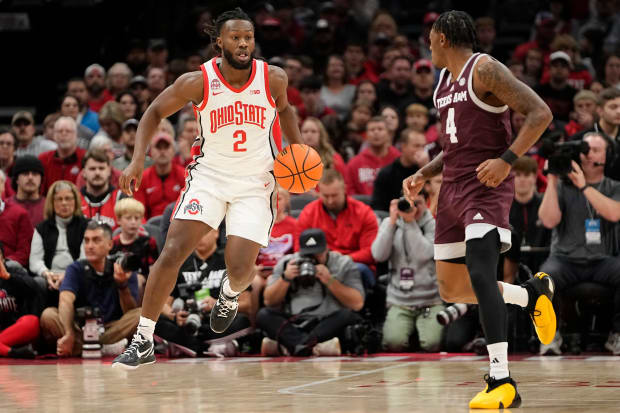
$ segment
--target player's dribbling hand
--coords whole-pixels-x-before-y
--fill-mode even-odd
[[[139,188],[141,183],[143,171],[143,163],[141,162],[132,161],[125,170],[124,170],[119,178],[119,187],[121,191],[130,196],[132,196],[134,191],[137,191]],[[131,184],[135,182],[134,186]]]
[[[416,173],[406,178],[403,182],[403,193],[406,199],[413,205],[413,199],[420,191],[423,187],[426,180],[420,173]]]
[[[498,186],[508,175],[510,173],[511,165],[500,158],[493,159],[489,159],[481,163],[476,169],[478,180],[485,186],[494,188]]]

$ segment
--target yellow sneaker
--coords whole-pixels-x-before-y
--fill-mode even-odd
[[[552,278],[547,274],[543,272],[537,272],[532,279],[521,285],[528,291],[529,299],[528,305],[525,310],[529,312],[539,339],[545,345],[549,344],[553,341],[556,331],[556,315],[552,303],[554,292],[554,284]]]
[[[498,380],[485,374],[484,379],[487,384],[484,390],[478,393],[469,403],[469,408],[474,409],[493,409],[518,408],[521,404],[521,398],[517,391],[516,383],[509,377]]]

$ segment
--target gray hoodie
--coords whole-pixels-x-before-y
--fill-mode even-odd
[[[441,303],[437,285],[433,246],[435,231],[435,220],[427,209],[419,220],[408,223],[399,217],[395,225],[391,225],[389,217],[385,218],[381,224],[377,236],[372,245],[371,250],[374,259],[379,262],[389,260],[390,272],[390,277],[387,289],[387,304],[408,307],[428,306]]]

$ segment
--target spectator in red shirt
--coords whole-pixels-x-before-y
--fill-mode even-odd
[[[82,211],[85,217],[104,222],[113,229],[117,227],[116,217],[114,211],[116,203],[122,196],[122,192],[110,185],[110,176],[111,172],[110,161],[105,152],[96,150],[92,150],[86,154],[83,161],[84,177],[86,185],[79,189],[82,195]]]
[[[37,157],[30,155],[24,155],[18,158],[13,169],[13,180],[12,184],[13,188],[16,192],[10,199],[26,209],[33,225],[35,227],[43,220],[44,212],[45,198],[41,196],[41,187],[44,171],[43,166]]]
[[[92,111],[97,112],[101,109],[106,102],[114,100],[114,96],[105,88],[105,78],[106,74],[105,70],[101,65],[94,63],[87,67],[85,71],[84,80],[88,93],[88,105]]]
[[[592,128],[597,117],[596,114],[598,102],[598,98],[596,94],[590,90],[580,90],[574,97],[573,101],[575,112],[571,115],[572,119],[565,127],[565,136],[569,137],[580,131]]]
[[[295,240],[295,250],[299,251],[299,236],[305,230],[311,228],[321,228],[325,233],[329,249],[348,255],[357,264],[362,276],[365,286],[371,286],[375,284],[374,273],[374,262],[371,251],[371,246],[378,232],[378,225],[376,216],[370,207],[362,202],[346,195],[344,179],[336,170],[325,170],[319,184],[320,199],[314,201],[305,206],[298,218]]]
[[[352,158],[347,165],[347,191],[349,195],[358,194],[372,195],[375,181],[378,171],[385,166],[391,163],[400,156],[400,152],[394,147],[391,144],[386,121],[383,117],[374,117],[367,123],[367,141],[368,147],[360,152],[360,154]]]
[[[551,46],[551,51],[563,51],[568,55],[573,64],[570,71],[569,77],[567,81],[570,86],[577,90],[588,89],[593,81],[592,76],[589,71],[587,66],[582,63],[579,53],[579,48],[576,40],[571,35],[558,35],[553,42]],[[550,75],[549,70],[549,66],[546,66],[540,81],[541,85],[549,82]]]
[[[360,41],[354,40],[350,40],[345,47],[343,55],[346,69],[346,73],[348,73],[348,84],[359,85],[364,79],[376,84],[379,80],[379,76],[374,70],[373,66],[367,60],[365,47]]]
[[[514,59],[520,61],[524,61],[526,55],[529,50],[534,48],[539,49],[543,52],[545,62],[551,51],[550,46],[556,35],[555,28],[556,21],[552,18],[541,18],[536,24],[536,35],[535,40],[518,45],[515,50],[513,56]]]
[[[299,89],[301,97],[303,103],[303,107],[299,109],[299,121],[302,122],[306,117],[311,116],[315,117],[325,122],[328,117],[337,118],[337,115],[335,111],[325,105],[320,96],[320,92],[322,85],[320,78],[316,76],[310,76],[304,78],[301,80]]]
[[[151,152],[151,157],[154,161],[154,165],[144,170],[141,184],[138,191],[135,194],[135,198],[143,203],[146,209],[146,220],[156,216],[162,215],[167,205],[171,202],[176,201],[185,183],[185,172],[184,168],[172,162],[174,155],[174,150],[173,139],[169,134],[163,133],[158,133],[152,141]]]
[[[5,257],[12,260],[19,262],[24,268],[28,268],[29,252],[34,230],[27,211],[11,200],[4,201],[4,187],[6,179],[4,172],[0,170],[0,241],[4,247]]]
[[[80,172],[82,160],[86,151],[78,147],[77,142],[77,126],[76,122],[73,118],[63,116],[58,119],[54,126],[54,139],[59,147],[55,150],[44,152],[39,155],[39,159],[43,165],[44,171],[44,176],[43,193],[47,193],[48,189],[52,183],[58,180],[66,180],[75,183]]]

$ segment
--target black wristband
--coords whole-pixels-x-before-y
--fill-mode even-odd
[[[586,183],[583,187],[579,188],[578,188],[580,192],[582,192],[583,193],[588,186]]]
[[[508,149],[501,155],[500,159],[504,160],[506,162],[511,165],[515,164],[514,163],[518,158],[518,157],[514,152],[509,149]]]
[[[290,281],[292,280],[287,279],[285,275],[284,276],[284,272],[281,277],[282,280],[288,283],[292,282]]]

